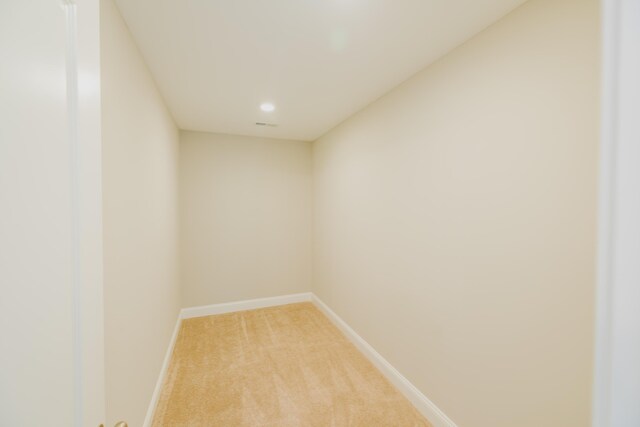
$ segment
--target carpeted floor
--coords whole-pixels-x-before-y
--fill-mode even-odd
[[[311,302],[255,310],[189,319],[183,321],[153,421],[153,426],[335,426],[431,426],[418,412]]]

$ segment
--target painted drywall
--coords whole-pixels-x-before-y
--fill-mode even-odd
[[[99,68],[99,1],[93,0],[64,5],[46,0],[0,3],[0,48],[4,62],[0,69],[0,245],[0,332],[4,340],[0,352],[0,426],[76,425],[97,426],[104,421],[102,290],[101,156]],[[77,43],[68,43],[74,34]],[[75,54],[68,56],[73,45]]]
[[[178,258],[178,131],[113,1],[103,0],[101,6],[103,173],[104,198],[104,261],[106,398],[107,426],[124,419],[132,426],[142,425],[180,308]]]
[[[521,427],[548,426],[581,427],[589,425],[592,372],[598,132],[599,4],[594,0],[532,0],[314,142],[314,292],[461,427]]]
[[[307,142],[280,140],[182,131],[180,146],[180,207],[181,265],[183,300],[185,307],[218,303],[309,291],[311,284],[311,219],[312,207],[311,184],[311,144]]]
[[[32,2],[0,2],[0,49],[3,53],[3,64],[0,68],[0,198],[0,329],[3,339],[0,355],[0,426],[48,425],[54,419],[56,425],[73,425],[74,404],[72,270],[73,252],[71,225],[70,147],[67,119],[66,68],[66,26],[64,10],[54,2],[40,0]]]

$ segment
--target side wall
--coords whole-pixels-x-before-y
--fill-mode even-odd
[[[314,142],[314,292],[460,426],[488,427],[589,426],[592,372],[598,132],[599,40],[598,2],[594,0],[532,0]]]
[[[183,301],[186,307],[311,291],[311,222],[312,206],[311,183],[311,143],[303,142],[182,131],[180,149],[181,261],[182,267]]]
[[[142,425],[180,308],[178,260],[178,199],[177,195],[178,165],[178,131],[117,9],[112,0],[101,0],[103,167],[104,203],[104,279],[105,305],[105,344],[107,425],[112,425],[118,420],[126,420],[132,427]]]

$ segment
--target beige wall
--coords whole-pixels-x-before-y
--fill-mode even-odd
[[[598,104],[598,3],[594,0],[532,0],[347,121],[314,143],[314,261],[314,291],[336,312],[461,427],[583,427],[589,425],[593,325]]]
[[[102,87],[104,219],[105,341],[107,425],[113,425],[117,420],[124,419],[132,426],[142,425],[180,307],[178,260],[177,176],[178,158],[178,132],[134,43],[112,0],[103,0],[101,8]]]
[[[181,249],[183,300],[185,307],[310,291],[311,282],[311,144],[307,142],[281,140],[191,132],[181,132],[180,165]]]

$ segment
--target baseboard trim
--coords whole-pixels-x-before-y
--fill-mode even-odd
[[[182,319],[241,311],[302,302],[308,302],[312,300],[312,295],[310,292],[279,296],[225,303],[186,308],[182,309],[181,314]]]
[[[383,374],[435,427],[457,427],[454,422],[418,389],[397,370],[360,336],[343,320],[320,299],[316,295],[312,294],[312,301],[346,336]]]
[[[144,427],[150,427],[160,395],[162,387],[180,328],[183,319],[213,315],[304,302],[311,302],[325,314],[345,335],[417,409],[424,416],[431,422],[434,427],[457,427],[453,421],[385,359],[381,355],[320,299],[312,292],[303,293],[217,304],[186,308],[182,309],[176,323],[153,395],[145,418]]]
[[[170,362],[181,325],[182,319],[182,312],[180,312],[177,318],[174,328],[161,368],[151,399],[144,421],[143,427],[151,427],[155,411],[157,406],[164,381]]]

